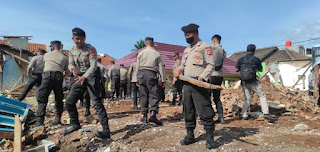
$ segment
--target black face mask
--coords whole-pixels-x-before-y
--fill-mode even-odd
[[[189,44],[192,44],[194,42],[194,38],[192,37],[188,37],[190,38],[186,38],[186,42]]]

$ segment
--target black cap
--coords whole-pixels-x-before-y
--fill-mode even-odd
[[[124,67],[124,64],[120,64],[121,67]]]
[[[183,32],[188,33],[194,32],[198,30],[199,26],[199,25],[192,23],[186,26],[183,26],[181,29]]]
[[[56,41],[51,41],[51,42],[50,45],[51,43],[50,47],[53,45],[61,45],[61,41],[55,40]]]
[[[247,51],[250,52],[255,52],[256,48],[257,47],[253,44],[249,44],[247,47]]]
[[[153,42],[154,39],[151,37],[146,37],[145,40],[146,42],[148,40]]]
[[[86,37],[86,36],[85,32],[81,29],[77,27],[72,30],[73,36],[77,36]]]
[[[39,48],[37,52],[41,52],[39,53],[44,54],[47,52],[44,50]]]
[[[100,62],[101,62],[101,58],[97,58],[97,61]]]
[[[180,53],[176,52],[172,55],[177,56],[179,56],[179,54]]]

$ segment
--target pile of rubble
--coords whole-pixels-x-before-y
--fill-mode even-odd
[[[314,114],[319,113],[319,109],[314,98],[308,94],[308,91],[295,90],[291,90],[283,86],[279,86],[271,82],[267,76],[266,78],[260,81],[260,85],[261,84],[267,99],[271,114],[280,115],[285,112],[299,113],[300,112],[310,112]],[[221,100],[223,104],[224,108],[225,115],[228,117],[238,117],[244,100],[242,89],[240,85],[240,81],[231,83],[229,88],[224,89],[221,94]],[[251,112],[254,111],[260,111],[260,104],[258,96],[254,93],[251,100],[250,104],[250,108]]]

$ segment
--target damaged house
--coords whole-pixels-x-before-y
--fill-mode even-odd
[[[28,43],[30,36],[4,36],[4,40],[0,40],[0,65],[1,63],[0,72],[0,80],[1,92],[6,93],[10,92],[11,95],[20,94],[14,91],[20,88],[23,88],[23,84],[27,82],[28,78],[26,75],[27,68],[30,60],[31,60],[35,53],[39,48],[47,50],[46,45],[42,44],[38,44]]]

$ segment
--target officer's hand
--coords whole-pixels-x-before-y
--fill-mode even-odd
[[[175,83],[174,79],[172,82],[172,85],[176,84]]]
[[[136,86],[140,87],[139,86],[139,83],[137,82],[136,81]]]
[[[179,78],[179,76],[181,73],[181,72],[178,68],[174,73],[174,77]]]
[[[198,81],[203,81],[203,79],[204,78],[200,77],[199,76]]]
[[[86,78],[82,76],[79,76],[75,78],[76,83],[80,85],[83,85],[83,81],[84,82]]]

